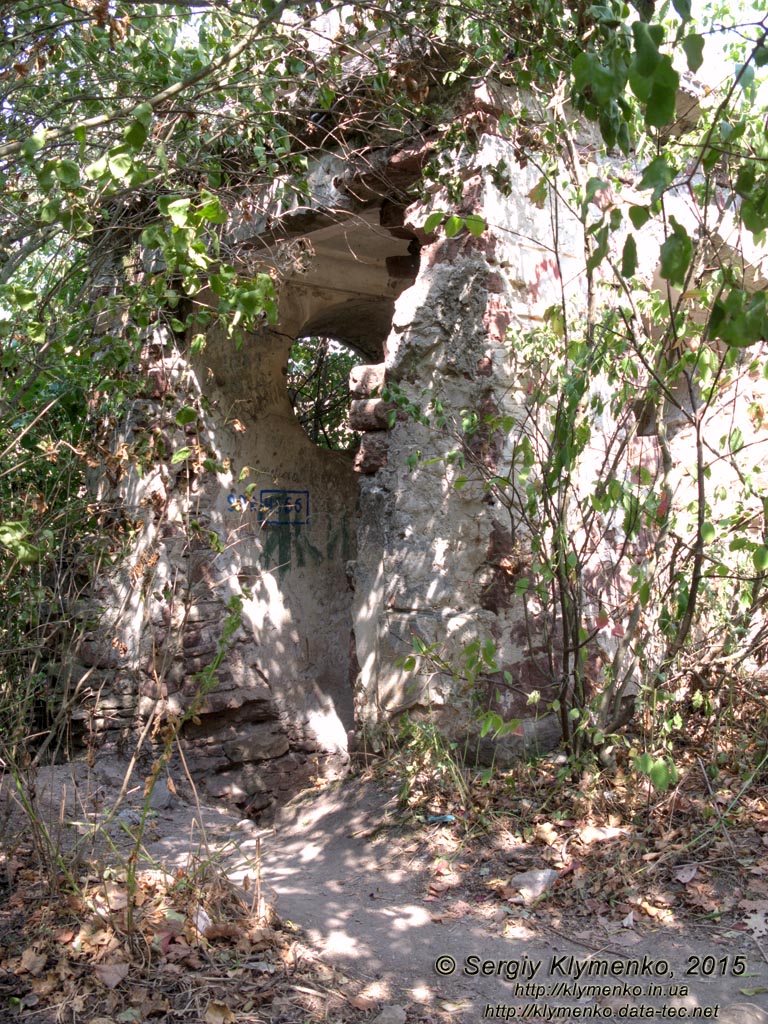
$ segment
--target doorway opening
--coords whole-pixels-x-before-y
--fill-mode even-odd
[[[365,363],[366,359],[360,351],[352,346],[325,335],[307,335],[298,338],[291,348],[287,366],[287,388],[294,414],[310,440],[319,447],[335,451],[355,451],[359,446],[361,434],[349,427],[349,376],[353,367]]]

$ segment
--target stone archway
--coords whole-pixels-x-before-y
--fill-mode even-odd
[[[224,474],[219,474],[220,488],[206,494],[210,522],[220,537],[222,549],[210,563],[212,589],[242,597],[243,631],[225,669],[224,686],[209,698],[210,716],[188,732],[210,754],[218,744],[227,754],[227,763],[217,762],[205,780],[209,790],[258,808],[304,781],[312,766],[327,773],[347,760],[347,734],[355,726],[354,687],[358,672],[353,631],[353,571],[357,546],[359,478],[355,451],[334,451],[313,444],[295,417],[286,386],[287,357],[296,338],[321,334],[352,346],[371,362],[381,361],[396,298],[412,280],[416,269],[408,243],[380,225],[378,208],[302,234],[302,245],[314,254],[306,267],[281,282],[279,321],[235,348],[227,337],[209,330],[205,350],[197,362],[197,375],[212,414]]]
[[[182,722],[187,766],[207,794],[262,812],[318,775],[330,775],[347,761],[347,734],[355,725],[355,685],[359,670],[353,632],[355,569],[358,539],[361,458],[356,452],[323,450],[311,442],[296,419],[286,387],[286,367],[291,346],[300,335],[326,335],[354,347],[370,363],[381,362],[397,298],[417,276],[418,252],[412,234],[397,224],[401,208],[371,195],[330,216],[327,210],[282,218],[280,238],[255,224],[241,249],[258,272],[275,266],[280,283],[278,319],[235,345],[222,325],[207,327],[204,344],[184,352],[172,330],[159,326],[149,331],[141,360],[147,388],[109,442],[118,453],[140,436],[150,439],[153,461],[142,466],[125,459],[114,473],[94,473],[93,495],[131,511],[136,533],[125,559],[101,575],[94,588],[94,628],[86,628],[71,675],[92,687],[78,712],[88,745],[119,745],[166,715]],[[194,299],[207,312],[216,302],[213,294],[198,294]],[[354,389],[353,412],[360,399],[359,380]],[[286,262],[285,252],[307,255]]]

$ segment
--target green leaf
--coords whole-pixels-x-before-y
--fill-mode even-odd
[[[108,154],[107,159],[107,166],[112,176],[118,179],[123,180],[127,178],[133,167],[133,156],[131,152],[127,151],[125,147],[117,147]]]
[[[647,125],[651,127],[663,127],[674,120],[676,113],[676,103],[679,86],[679,74],[673,67],[671,58],[665,54],[654,74],[653,83],[650,94],[647,100],[645,120]]]
[[[755,550],[753,554],[753,564],[758,572],[765,572],[768,568],[768,547],[760,544]]]
[[[636,52],[633,64],[633,71],[643,77],[651,77],[662,59],[658,50],[664,39],[664,30],[662,26],[657,24],[651,25],[641,21],[636,21],[632,26],[634,40]]]
[[[691,0],[673,0],[673,6],[683,22],[687,22],[691,20],[691,9],[692,7]]]
[[[191,198],[180,198],[169,202],[166,206],[165,212],[175,227],[181,228],[186,226],[188,222],[191,202]]]
[[[682,40],[682,46],[685,53],[688,65],[690,71],[695,73],[703,63],[703,57],[704,41],[703,37],[693,32]]]
[[[41,129],[25,141],[22,147],[22,154],[29,159],[33,158],[45,145],[46,131]]]
[[[26,524],[20,521],[6,521],[0,528],[0,544],[6,548],[19,563],[28,565],[36,563],[43,553],[42,549],[30,541],[30,533]]]
[[[465,224],[464,219],[456,215],[452,215],[445,221],[445,234],[447,238],[453,238],[461,231]]]
[[[608,254],[609,246],[609,229],[608,225],[604,225],[594,232],[595,242],[594,248],[587,262],[587,270],[590,272],[594,271],[602,262]]]
[[[85,167],[84,172],[86,178],[90,180],[96,180],[102,177],[107,173],[108,167],[108,157],[105,155]]]
[[[664,759],[660,758],[654,762],[648,774],[655,789],[659,792],[666,792],[670,785],[672,785],[678,780],[678,774],[674,765]]]
[[[608,105],[616,96],[620,95],[624,88],[624,82],[621,76],[603,65],[599,57],[595,53],[581,52],[574,61],[572,68],[574,80],[574,90],[599,107]]]
[[[211,193],[206,190],[202,190],[200,198],[202,203],[199,212],[204,219],[212,223],[221,224],[225,223],[228,219],[226,210],[223,207],[218,196]]]
[[[13,288],[13,296],[17,305],[21,310],[26,311],[33,309],[37,301],[37,292],[20,287]]]
[[[238,289],[235,300],[237,308],[250,317],[254,316],[261,312],[263,308],[263,298],[261,292],[257,289],[245,287]]]
[[[131,113],[134,119],[138,121],[148,128],[151,123],[154,115],[153,106],[146,102],[138,104]]]
[[[669,221],[673,229],[673,234],[667,238],[661,247],[661,277],[674,285],[683,286],[693,254],[693,243],[684,227],[672,216]]]
[[[133,150],[138,151],[142,148],[148,136],[148,127],[139,120],[135,120],[126,128],[123,134],[123,141]]]
[[[140,103],[132,112],[133,121],[126,129],[123,136],[126,144],[135,150],[141,149],[147,139],[154,112],[152,106],[148,103]]]
[[[66,187],[77,187],[80,183],[80,173],[79,166],[74,161],[67,159],[61,159],[55,164],[54,172],[58,180]]]
[[[652,216],[650,207],[632,206],[629,211],[629,217],[634,227],[638,230],[644,226]]]
[[[480,236],[485,231],[487,226],[485,220],[477,214],[469,214],[464,219],[465,226],[472,235],[476,237]]]
[[[636,274],[638,259],[637,247],[634,235],[630,234],[626,237],[622,255],[621,273],[624,278],[631,278]]]
[[[61,209],[61,202],[58,198],[52,200],[48,200],[41,205],[39,214],[41,222],[45,224],[51,224],[57,221],[60,215]]]
[[[702,541],[706,544],[710,544],[714,541],[716,534],[715,528],[711,522],[706,521],[702,524],[701,533]]]
[[[766,292],[760,291],[753,295],[741,289],[732,289],[725,299],[719,298],[714,302],[709,324],[709,331],[715,337],[719,337],[729,346],[736,348],[745,348],[768,336],[768,317],[766,313]]]
[[[432,234],[443,221],[446,215],[441,211],[436,211],[430,214],[424,224],[423,229],[426,234]]]
[[[192,451],[190,447],[183,447],[174,453],[171,459],[171,464],[175,465],[183,462],[187,460],[191,457]]]
[[[495,720],[501,718],[498,714],[488,711],[483,717],[480,732],[480,737],[483,738],[489,734],[495,727]]]
[[[197,412],[193,407],[185,406],[176,413],[175,420],[176,424],[182,427],[197,420]]]
[[[47,192],[53,187],[55,171],[58,161],[54,160],[47,160],[44,164],[35,166],[34,171],[40,188]]]
[[[634,760],[636,769],[646,775],[650,773],[654,763],[653,758],[649,753],[646,752],[636,756]]]
[[[501,738],[509,734],[515,733],[519,730],[521,723],[521,719],[514,718],[502,723],[496,730],[495,738]]]
[[[676,169],[662,156],[658,156],[645,167],[638,186],[639,190],[653,189],[652,201],[658,200],[664,191],[674,179],[676,175]],[[635,221],[630,211],[630,216],[636,229],[640,226]]]
[[[746,93],[754,83],[755,75],[754,69],[750,64],[745,65],[737,65],[736,71],[741,89]]]

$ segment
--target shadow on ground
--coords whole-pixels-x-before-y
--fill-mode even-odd
[[[759,946],[714,924],[710,934],[631,929],[609,941],[596,927],[593,938],[580,927],[569,935],[565,921],[558,932],[548,930],[542,914],[522,918],[489,912],[467,886],[431,891],[435,858],[413,832],[403,831],[394,793],[367,780],[350,780],[298,798],[285,807],[269,830],[215,807],[200,807],[161,791],[145,835],[146,858],[173,871],[212,860],[237,884],[250,890],[261,884],[283,920],[295,922],[324,961],[355,981],[354,989],[370,998],[372,1020],[383,1003],[405,1008],[410,1022],[434,1012],[467,1023],[488,1018],[575,1021],[587,1020],[710,1019],[725,1024],[768,1024],[768,967]],[[38,782],[39,806],[50,807],[52,823],[108,808],[119,787],[120,767],[101,766],[79,779],[71,765],[42,770]],[[141,813],[141,786],[129,791],[119,813],[124,825]],[[692,963],[699,963],[698,976],[690,974]]]

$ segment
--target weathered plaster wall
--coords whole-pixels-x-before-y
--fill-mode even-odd
[[[358,479],[353,467],[354,454],[320,449],[309,440],[293,414],[285,382],[289,351],[296,336],[321,332],[355,346],[370,359],[380,357],[397,295],[416,272],[408,240],[382,225],[381,201],[334,220],[308,210],[292,225],[299,237],[269,238],[253,258],[261,270],[272,267],[280,282],[278,323],[235,344],[222,328],[208,328],[204,348],[193,357],[170,329],[157,325],[148,335],[142,357],[146,385],[124,421],[104,430],[110,452],[105,473],[94,473],[93,493],[104,506],[120,506],[134,534],[121,567],[101,575],[94,592],[98,606],[70,674],[82,681],[86,700],[78,714],[94,743],[126,741],[155,716],[190,716],[182,731],[192,772],[208,791],[261,811],[314,776],[341,771],[347,761],[347,734],[354,726],[353,690],[357,669],[352,627],[352,584],[347,570],[357,551]],[[242,620],[224,646],[222,638],[233,599],[241,602]],[[206,671],[218,660],[214,689],[206,684]],[[146,457],[139,466],[134,452],[143,438]],[[195,300],[202,308],[213,299],[204,293]]]
[[[528,717],[525,703],[528,692],[547,683],[528,647],[521,603],[514,600],[514,581],[524,574],[519,531],[508,512],[488,491],[472,457],[487,470],[507,472],[513,435],[477,436],[467,464],[445,461],[461,444],[460,413],[505,414],[523,422],[526,398],[506,336],[509,326],[529,327],[547,307],[562,300],[560,273],[570,277],[566,292],[576,299],[581,282],[567,254],[579,252],[575,223],[564,213],[556,229],[550,208],[538,210],[527,198],[541,176],[532,168],[519,168],[509,146],[493,134],[485,134],[467,171],[459,214],[479,213],[488,227],[479,238],[464,232],[456,238],[424,238],[419,277],[398,299],[380,376],[396,384],[415,406],[431,415],[430,427],[401,412],[386,441],[376,434],[383,453],[375,475],[364,478],[361,490],[361,525],[355,574],[354,622],[359,665],[358,716],[371,725],[407,709],[446,706],[438,718],[460,740],[474,729],[466,680],[434,672],[427,690],[400,666],[417,637],[461,665],[460,650],[472,640],[490,638],[496,643],[500,663],[515,681],[511,687],[498,672],[487,687],[486,708],[502,693],[501,709],[507,717]],[[516,746],[551,746],[558,727],[544,719],[521,734]],[[430,211],[417,203],[406,212],[406,223],[417,233]],[[493,182],[491,171],[505,163],[509,181],[503,195]],[[445,410],[445,425],[436,427],[435,402]],[[435,196],[432,206],[440,209],[445,197]],[[457,488],[458,477],[468,478]]]
[[[560,686],[555,614],[517,596],[516,583],[530,574],[530,540],[524,523],[485,485],[494,472],[506,478],[513,466],[512,448],[525,430],[532,435],[530,394],[536,382],[519,365],[513,339],[541,324],[547,308],[567,306],[577,318],[587,309],[583,226],[563,202],[531,200],[542,174],[531,165],[520,166],[513,145],[493,132],[493,117],[466,166],[460,205],[437,193],[428,205],[415,204],[405,212],[405,224],[418,234],[433,208],[480,214],[488,226],[481,236],[423,237],[419,278],[398,298],[382,364],[354,375],[359,407],[373,387],[394,383],[415,409],[429,414],[430,426],[403,412],[387,434],[374,421],[369,400],[361,493],[361,525],[355,574],[354,625],[360,671],[357,695],[358,720],[374,731],[404,710],[431,717],[451,737],[481,756],[505,758],[554,747],[562,735],[559,721],[546,709]],[[674,514],[672,543],[691,546],[697,498],[692,396],[684,378],[660,410],[674,470],[664,483],[661,446],[652,426],[634,433],[634,417],[607,404],[592,420],[592,435],[573,480],[574,494],[587,508],[595,484],[612,464],[615,478],[635,487],[642,470],[646,495],[669,486]],[[571,528],[574,550],[581,552],[586,622],[593,639],[588,651],[588,675],[598,680],[604,670],[626,672],[625,698],[634,699],[641,677],[638,661],[624,647],[621,662],[614,663],[638,606],[636,570],[653,562],[656,537],[647,530],[631,540],[624,527],[625,509],[619,502],[614,510],[593,516],[585,533],[584,518],[576,515]],[[750,541],[758,543],[767,466],[764,385],[754,351],[743,359],[701,422],[712,475],[720,482],[707,499],[706,515],[723,524],[750,520]],[[479,715],[488,708],[523,721],[515,733],[494,744],[479,741]],[[658,260],[661,239],[653,231],[639,240],[639,277],[648,289],[660,287]],[[499,672],[486,669],[472,681],[463,668],[467,643],[493,640]],[[464,409],[485,416],[504,416],[515,427],[493,433],[478,431],[467,450],[459,423]],[[668,194],[669,209],[693,234],[700,214],[684,189]],[[436,647],[432,670],[423,659],[420,672],[406,671],[401,663],[414,651],[414,640]],[[643,199],[630,184],[624,194],[607,197],[623,213]],[[719,218],[713,245],[728,247],[734,224]],[[764,284],[760,253],[754,252],[745,277]],[[750,515],[738,511],[744,495],[738,476],[757,482],[748,499]],[[731,456],[728,439],[735,433],[753,455]],[[550,424],[539,409],[538,435],[544,457]],[[623,234],[613,240],[612,258],[620,263]],[[714,647],[702,634],[702,664]],[[663,653],[648,646],[643,652],[649,664]],[[542,697],[533,710],[527,699],[535,689]],[[641,370],[636,380],[639,396],[647,379]],[[513,470],[508,494],[516,489]]]

